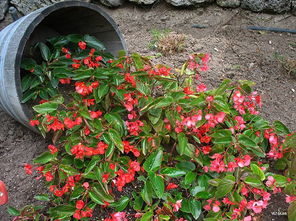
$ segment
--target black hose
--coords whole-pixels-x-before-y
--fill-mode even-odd
[[[296,34],[296,30],[281,28],[269,27],[253,26],[248,26],[247,29],[249,30],[264,31],[278,32],[282,32]]]

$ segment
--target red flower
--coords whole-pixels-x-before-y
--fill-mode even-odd
[[[178,188],[178,185],[174,183],[169,183],[166,187],[166,189],[167,191],[173,189]]]
[[[73,213],[73,218],[80,220],[81,218],[81,211],[80,210],[76,210],[74,214]]]
[[[71,82],[71,78],[64,78],[62,79],[61,79],[58,81],[62,84],[70,84]]]
[[[53,145],[48,145],[48,149],[49,149],[51,154],[56,154],[54,153],[58,152],[58,149]]]
[[[84,208],[83,207],[85,206],[85,204],[82,200],[78,200],[77,202],[76,200],[76,208],[80,210]]]
[[[183,90],[184,93],[188,95],[194,94],[194,91],[191,90],[190,87],[185,87]]]
[[[48,182],[52,181],[54,177],[50,171],[46,172],[45,175],[46,181],[48,181]]]
[[[102,112],[100,110],[98,111],[89,111],[90,113],[91,118],[95,119],[101,116],[102,116]]]
[[[36,126],[40,124],[41,123],[37,120],[30,120],[30,125],[32,126]]]
[[[75,63],[73,65],[72,63],[72,67],[75,69],[78,69],[81,65],[82,64]]]
[[[133,77],[130,73],[126,73],[125,76],[125,81],[129,83],[134,87],[136,87],[136,82],[134,76]]]
[[[103,183],[107,183],[108,182],[109,174],[110,173],[107,173],[102,176],[102,181]]]
[[[88,106],[94,105],[95,103],[95,99],[83,99],[83,102]]]
[[[83,50],[87,49],[86,48],[86,42],[82,41],[81,40],[78,44],[79,48],[81,48]]]
[[[32,165],[26,163],[24,166],[25,172],[26,174],[31,175],[32,175]]]
[[[64,192],[61,190],[55,190],[54,193],[55,196],[59,197],[63,196]]]
[[[109,167],[111,170],[115,170],[116,166],[115,164],[110,163]]]
[[[62,52],[66,54],[70,52],[69,51],[67,48],[62,47]]]
[[[64,130],[64,124],[63,124],[56,118],[55,118],[53,123],[49,125],[47,125],[47,129],[48,131],[52,130],[55,131],[60,130]]]
[[[99,142],[97,146],[96,153],[101,155],[105,153],[105,151],[108,147],[108,144],[105,143],[101,141],[102,142]]]
[[[102,56],[98,56],[94,59],[98,62],[99,62],[103,59]]]
[[[82,185],[86,190],[89,189],[89,185],[90,186],[88,182],[84,182]]]

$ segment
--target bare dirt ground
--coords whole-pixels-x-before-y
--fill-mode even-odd
[[[184,52],[166,57],[162,56],[154,59],[156,63],[164,63],[178,67],[192,53],[206,52],[211,54],[210,70],[202,75],[202,80],[210,88],[215,87],[225,78],[230,78],[235,80],[246,79],[256,82],[256,88],[263,96],[263,104],[262,115],[269,120],[279,120],[283,122],[292,130],[296,130],[296,110],[295,105],[296,97],[296,78],[286,74],[273,56],[276,52],[291,58],[296,58],[296,35],[284,33],[260,32],[249,31],[245,28],[249,25],[267,26],[296,29],[296,17],[288,14],[282,15],[273,15],[251,12],[238,9],[232,10],[211,6],[206,8],[190,9],[176,9],[164,3],[160,3],[148,8],[143,8],[131,4],[127,4],[117,9],[105,9],[116,21],[125,38],[129,51],[147,55],[155,55],[156,52],[149,50],[148,45],[151,40],[151,29],[167,29],[187,35],[187,46]],[[34,202],[33,196],[43,190],[42,181],[37,181],[26,175],[23,170],[23,164],[31,161],[35,157],[46,149],[47,143],[42,138],[22,126],[0,109],[0,177],[8,186],[10,197],[9,206],[20,207]],[[286,212],[287,208],[282,195],[276,195],[272,200],[270,206],[258,220],[276,221],[287,220]],[[0,211],[0,221],[7,221],[12,219],[6,212],[6,206],[1,206]],[[6,20],[0,24],[1,28],[10,23],[12,19],[7,16]],[[204,29],[191,28],[195,24],[209,26]],[[100,221],[104,217],[98,217]]]

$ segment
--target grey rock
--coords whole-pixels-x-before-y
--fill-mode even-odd
[[[240,6],[241,2],[241,0],[218,0],[216,1],[217,5],[218,5],[222,7],[231,8],[236,8]]]
[[[5,17],[5,15],[8,9],[8,2],[9,4],[8,0],[0,0],[0,20],[3,20]]]
[[[265,2],[265,11],[268,11],[276,13],[281,13],[286,12],[291,10],[291,0],[269,0]]]
[[[291,3],[292,7],[291,9],[292,11],[291,10],[292,13],[292,14],[296,16],[296,0],[292,0],[292,5]]]
[[[242,0],[241,5],[242,8],[250,10],[255,12],[259,12],[264,10],[265,8],[265,1],[263,0]]]
[[[153,4],[158,0],[130,0],[128,1],[133,2],[139,4],[149,5]]]
[[[248,9],[255,12],[266,11],[276,13],[281,13],[286,12],[291,10],[291,8],[292,0],[242,0],[241,5],[242,8]]]
[[[174,6],[196,6],[204,4],[212,3],[215,0],[166,0],[167,3],[168,1],[168,3],[173,5]]]
[[[117,7],[123,4],[123,0],[100,0],[100,2],[104,5],[108,6],[109,7]]]
[[[65,1],[66,0],[10,0],[10,3],[14,5],[18,11],[25,15],[42,7],[50,5],[54,3]],[[90,0],[79,0],[85,2],[90,2]]]

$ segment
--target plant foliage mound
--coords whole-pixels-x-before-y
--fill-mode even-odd
[[[26,164],[25,169],[28,174],[36,174],[37,179],[44,179],[50,193],[36,196],[38,200],[48,201],[48,207],[28,206],[20,210],[10,207],[9,212],[16,216],[16,220],[88,220],[96,214],[106,221],[123,221],[127,220],[154,221],[176,220],[180,221],[201,220],[211,221],[224,220],[237,220],[250,221],[266,208],[272,193],[284,192],[287,196],[286,200],[291,203],[289,210],[289,220],[296,220],[296,185],[295,134],[291,134],[286,126],[277,120],[272,124],[258,115],[261,104],[261,98],[251,87],[254,83],[247,81],[232,82],[226,78],[217,89],[209,90],[199,79],[201,71],[207,70],[208,54],[192,54],[180,69],[174,69],[161,65],[153,66],[148,58],[133,53],[130,57],[120,52],[118,60],[104,52],[104,46],[97,40],[90,36],[71,35],[51,39],[45,44],[40,42],[35,48],[44,60],[39,63],[32,59],[25,59],[22,66],[27,72],[23,78],[24,102],[41,98],[40,104],[34,105],[35,116],[30,123],[38,128],[43,136],[52,135],[52,144],[48,146],[48,150],[34,160],[34,165]],[[270,168],[271,163],[276,166]]]

